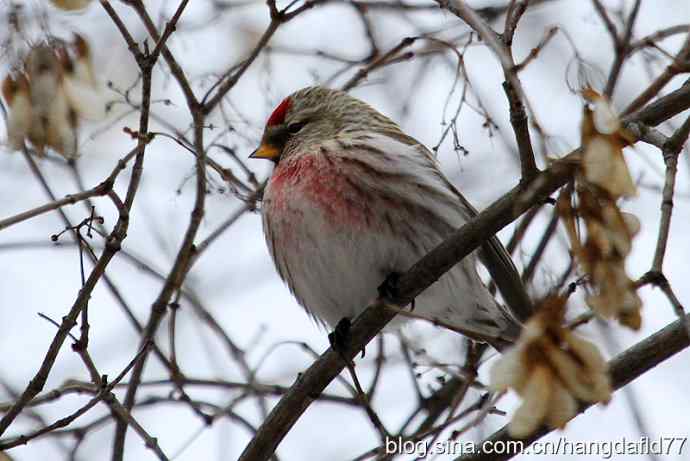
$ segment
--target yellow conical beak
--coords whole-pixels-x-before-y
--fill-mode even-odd
[[[279,157],[281,152],[280,149],[276,147],[269,144],[263,143],[248,157],[254,159],[265,159],[274,160]]]

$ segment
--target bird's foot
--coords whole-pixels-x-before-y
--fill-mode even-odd
[[[396,298],[397,287],[401,274],[397,272],[390,272],[387,276],[381,285],[379,285],[378,290],[379,297],[382,299],[392,301],[394,302]]]
[[[350,330],[351,326],[351,322],[349,318],[343,317],[338,323],[333,331],[328,336],[331,347],[335,350],[342,353],[346,350],[351,340],[351,335]]]
[[[403,304],[397,297],[398,285],[401,274],[397,272],[390,272],[384,281],[378,288],[379,297],[383,300],[388,301],[399,306]],[[413,299],[410,304],[410,311],[414,311],[415,307],[415,300]]]
[[[345,317],[339,321],[334,330],[328,336],[331,347],[340,354],[343,359],[348,365],[353,366],[354,364],[344,355],[351,342],[351,323],[350,319]],[[362,352],[362,358],[365,354],[365,350],[363,347]]]

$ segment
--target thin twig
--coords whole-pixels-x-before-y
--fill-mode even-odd
[[[626,385],[654,367],[686,348],[690,345],[690,338],[685,327],[684,319],[679,319],[666,327],[628,349],[609,361],[609,370],[613,389],[617,390]],[[519,441],[509,436],[506,426],[476,445],[480,447],[486,447],[497,446],[525,448],[552,431],[546,427],[541,428],[529,436]],[[457,458],[456,461],[501,461],[509,459],[519,454],[515,452],[497,453],[480,450],[476,453],[465,455]],[[593,405],[586,402],[579,407],[580,414]],[[686,319],[690,319],[690,315],[686,315]]]
[[[547,169],[536,176],[530,184],[517,186],[457,231],[423,258],[388,288],[400,305],[406,305],[464,257],[505,226],[516,219],[535,204],[540,204],[555,191],[571,179],[579,157],[579,149],[564,158],[556,161]],[[354,321],[351,328],[351,338],[345,350],[337,352],[329,348],[304,373],[300,374],[288,393],[276,404],[240,457],[240,461],[253,461],[266,460],[272,455],[283,438],[311,403],[344,368],[343,356],[346,360],[352,360],[394,316],[395,312],[377,303],[368,307]],[[644,109],[637,114],[638,119],[628,117],[622,121],[631,124],[642,118],[654,123],[659,123],[677,113],[669,110],[654,109],[650,111]],[[670,106],[681,111],[690,107],[690,85],[681,92],[661,99]]]

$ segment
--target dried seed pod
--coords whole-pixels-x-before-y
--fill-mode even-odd
[[[544,300],[539,311],[527,323],[516,345],[502,356],[491,369],[491,387],[500,391],[512,388],[522,397],[522,404],[515,412],[508,427],[512,437],[523,437],[532,433],[544,424],[561,429],[577,412],[577,400],[589,402],[606,402],[610,399],[611,391],[606,363],[594,345],[580,338],[562,326],[566,300],[561,297],[551,297]]]
[[[95,76],[91,55],[90,47],[84,37],[75,33],[75,37],[71,48],[74,52],[74,58],[69,54],[67,48],[61,51],[64,73],[63,84],[70,106],[83,118],[94,120],[101,120],[106,117],[104,96]]]
[[[25,66],[27,70],[30,85],[31,115],[31,121],[28,138],[36,149],[39,155],[43,155],[46,145],[67,158],[74,158],[77,153],[77,119],[76,112],[70,103],[64,87],[64,74],[63,67],[67,65],[69,58],[61,48],[53,48],[47,45],[39,45],[31,50],[26,59]]]
[[[67,11],[71,11],[80,10],[86,8],[91,2],[91,0],[50,0],[51,2],[56,8]]]
[[[3,82],[2,89],[3,96],[8,108],[7,130],[8,136],[8,145],[13,150],[18,150],[22,148],[30,130],[32,116],[31,109],[31,102],[29,82],[25,74],[19,72],[15,77],[8,75]]]
[[[586,89],[582,94],[593,105],[594,110],[585,107],[582,128],[583,161],[580,170],[576,176],[576,192],[578,207],[575,212],[573,196],[559,198],[559,212],[565,224],[573,253],[588,276],[593,292],[586,299],[588,305],[598,314],[606,318],[616,318],[620,323],[633,329],[639,329],[641,322],[640,308],[642,304],[634,285],[625,271],[625,260],[631,251],[633,238],[640,230],[639,220],[630,214],[622,213],[616,202],[621,198],[636,195],[636,188],[624,157],[623,149],[629,142],[629,135],[622,126],[617,115],[606,98],[590,89]],[[577,230],[575,216],[581,217],[586,229],[586,238],[581,242],[582,236]]]
[[[46,144],[65,157],[71,159],[77,157],[77,125],[78,121],[76,112],[71,106],[64,87],[60,86],[51,105],[49,117],[49,122],[47,131]]]
[[[90,47],[87,41],[80,34],[74,33],[73,49],[75,50],[76,58],[73,63],[73,76],[79,81],[92,86],[93,87],[97,87],[97,81],[94,72]]]

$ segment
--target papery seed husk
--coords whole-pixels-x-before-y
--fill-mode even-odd
[[[79,81],[71,77],[66,77],[63,82],[63,87],[68,99],[70,105],[79,115],[85,119],[97,121],[105,119],[107,115],[106,110],[106,104],[103,93],[94,88]]]
[[[602,215],[604,219],[604,225],[608,232],[608,236],[611,242],[622,257],[627,256],[631,249],[631,239],[632,235],[628,226],[618,207],[611,203],[603,209]]]
[[[632,196],[636,195],[636,189],[626,163],[623,157],[621,147],[617,141],[612,137],[594,136],[586,146],[583,158],[583,165],[586,179],[608,191],[615,198],[626,196]]]
[[[490,384],[491,388],[497,391],[503,391],[511,387],[521,391],[525,384],[527,376],[524,364],[522,362],[522,356],[521,352],[517,347],[513,347],[505,352],[493,365],[490,372]]]
[[[600,254],[605,257],[611,254],[612,248],[611,241],[609,237],[609,234],[602,224],[597,221],[589,220],[587,223],[587,235],[589,242],[594,244],[599,251]]]
[[[607,362],[602,357],[597,347],[592,343],[578,336],[574,333],[568,330],[563,330],[563,338],[570,348],[587,367],[594,371],[606,372],[608,368]]]
[[[62,10],[69,11],[74,11],[83,9],[87,7],[91,2],[91,0],[50,0],[56,7]]]
[[[551,382],[553,378],[548,369],[542,366],[538,366],[534,368],[528,381],[521,394],[523,401],[514,414],[508,426],[508,430],[510,435],[516,438],[522,438],[534,432],[542,423],[547,413],[551,392]]]
[[[636,331],[640,329],[642,320],[639,310],[630,312],[624,311],[618,315],[618,319],[621,324],[631,329]]]
[[[556,379],[552,381],[552,392],[548,412],[546,419],[548,425],[553,428],[563,428],[569,420],[573,418],[577,413],[578,407],[576,401],[563,385]]]
[[[21,89],[13,95],[11,103],[8,102],[7,134],[9,147],[13,150],[21,150],[28,135],[31,127],[32,112],[31,111],[31,103],[27,89]]]
[[[47,131],[46,144],[65,157],[69,159],[77,157],[77,146],[76,117],[69,104],[64,90],[60,89],[51,102],[50,109],[50,116]]]
[[[613,134],[619,130],[621,126],[620,121],[615,111],[609,101],[605,97],[600,97],[595,100],[594,104],[593,119],[594,125],[598,132],[605,134]]]
[[[591,376],[592,370],[583,369],[569,354],[555,347],[548,347],[545,351],[558,376],[569,391],[577,398],[581,400],[591,402],[596,400],[593,393]]]
[[[538,314],[534,318],[529,320],[524,326],[523,330],[520,334],[520,342],[524,344],[531,342],[540,338],[544,335],[545,327],[542,321],[543,317]]]
[[[631,236],[634,236],[640,232],[641,226],[640,220],[633,214],[628,212],[621,212],[621,215]]]

